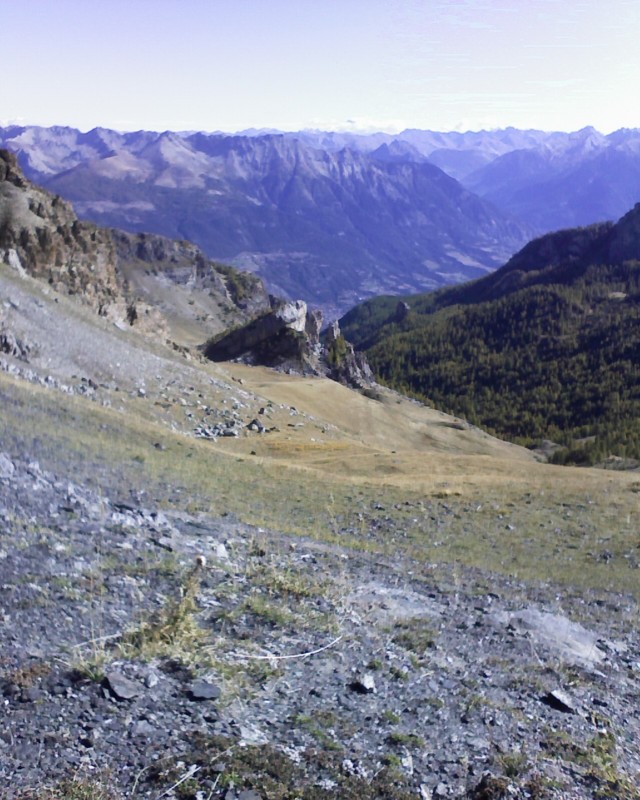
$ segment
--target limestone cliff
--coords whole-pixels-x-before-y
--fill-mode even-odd
[[[100,314],[119,324],[134,325],[144,332],[166,339],[168,331],[183,331],[187,321],[203,327],[204,315],[197,317],[189,307],[199,295],[208,305],[205,311],[218,313],[217,328],[245,322],[247,318],[268,307],[268,296],[259,278],[211,261],[194,244],[145,233],[132,234],[80,221],[69,203],[37,186],[24,177],[13,153],[0,149],[0,260],[18,271],[48,282],[55,290],[73,295]],[[152,284],[155,278],[167,288],[162,298],[169,302],[159,302],[160,295]],[[141,278],[145,274],[151,278],[145,282]]]
[[[116,253],[110,233],[90,223],[79,221],[69,203],[35,186],[22,175],[13,154],[0,149],[0,260],[26,272],[34,277],[46,280],[56,289],[75,294],[102,314],[106,314],[110,306],[124,299],[116,276]]]

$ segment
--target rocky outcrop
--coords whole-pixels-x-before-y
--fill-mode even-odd
[[[313,348],[314,342],[306,332],[307,322],[307,306],[303,301],[285,302],[272,298],[272,310],[259,316],[244,326],[232,330],[206,343],[203,347],[205,356],[214,361],[222,361],[240,359],[247,363],[291,368],[302,371],[312,370]]]
[[[325,356],[329,371],[329,377],[351,387],[362,389],[372,385],[374,381],[374,377],[370,367],[364,355],[355,351],[353,347],[342,335],[338,322],[334,321],[329,327],[326,334],[325,351]]]
[[[351,344],[344,339],[337,322],[331,323],[326,334],[324,345],[321,341],[322,315],[319,310],[309,311],[303,301],[287,302],[271,298],[274,306],[270,312],[260,316],[246,325],[228,332],[207,342],[202,348],[206,357],[214,361],[241,360],[247,363],[290,369],[298,372],[324,375],[354,388],[365,388],[374,382],[373,374],[364,356],[355,352]]]
[[[410,311],[410,305],[404,301],[399,301],[396,307],[395,316],[394,322],[400,323],[404,321],[407,317]]]
[[[79,221],[70,204],[33,184],[22,175],[14,154],[0,149],[0,261],[12,267],[21,275],[27,275],[45,281],[57,291],[75,296],[80,302],[91,307],[101,315],[121,326],[135,326],[155,335],[164,333],[164,324],[160,314],[131,295],[126,284],[119,273],[117,251],[112,233],[91,223]]]
[[[94,307],[100,313],[106,314],[108,307],[124,299],[117,280],[115,250],[109,232],[89,223],[79,221],[69,203],[35,186],[22,175],[14,155],[5,150],[0,150],[0,260],[13,266],[19,265],[31,276],[45,280],[56,289],[79,296],[82,301]]]
[[[28,361],[28,356],[32,349],[32,344],[16,336],[13,330],[5,325],[0,318],[0,353],[5,353],[21,360]]]
[[[260,279],[255,276],[212,261],[190,242],[144,233],[127,233],[80,221],[69,203],[33,184],[23,175],[14,154],[0,149],[0,262],[6,263],[22,275],[28,275],[45,281],[56,290],[76,296],[78,300],[120,326],[134,326],[141,331],[163,339],[167,338],[166,315],[180,314],[171,302],[160,310],[154,297],[139,293],[134,276],[136,271],[152,273],[167,283],[204,293],[233,319],[244,319],[270,306],[268,295]]]
[[[318,309],[308,311],[305,326],[305,331],[313,342],[319,342],[323,319],[322,312]]]

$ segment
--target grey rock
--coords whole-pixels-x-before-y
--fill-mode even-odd
[[[141,691],[141,686],[120,673],[112,672],[105,675],[105,684],[112,694],[118,700],[129,700],[138,696]]]
[[[312,344],[318,343],[320,338],[320,333],[322,328],[323,316],[321,310],[312,310],[308,311],[305,323],[305,331]]]
[[[237,793],[234,789],[229,789],[225,795],[225,800],[262,800],[262,796],[254,790],[243,790]]]
[[[43,698],[43,694],[42,690],[37,687],[33,686],[24,689],[21,694],[20,698],[22,702],[37,702]]]
[[[193,700],[199,701],[216,700],[220,697],[221,691],[219,686],[204,680],[198,680],[191,683],[188,689],[188,696]]]
[[[216,544],[215,549],[215,555],[217,559],[224,561],[229,561],[229,553],[225,544],[220,542]]]
[[[15,467],[13,463],[9,457],[4,453],[0,453],[0,479],[8,479],[12,477],[15,471]]]
[[[560,689],[551,691],[543,696],[542,701],[548,706],[564,713],[573,714],[577,714],[579,711],[579,707],[569,695]]]
[[[146,720],[139,720],[134,725],[131,731],[131,736],[150,739],[155,735],[156,731],[155,727]]]
[[[247,723],[240,726],[240,738],[243,744],[248,745],[260,745],[268,743],[268,738],[262,730],[256,725],[252,723]]]
[[[588,667],[601,663],[606,655],[598,646],[598,636],[562,615],[549,613],[530,607],[514,613],[504,613],[495,616],[502,624],[506,623],[510,630],[517,634],[527,636],[537,643],[554,651],[570,663]]]
[[[372,694],[376,693],[376,686],[374,677],[372,673],[366,672],[350,683],[349,688],[360,694]]]
[[[145,678],[145,686],[148,688],[152,688],[158,685],[160,679],[159,678],[156,672],[150,671]]]
[[[151,537],[151,541],[157,546],[169,552],[173,552],[174,548],[174,542],[170,537],[166,536],[159,537]]]
[[[26,277],[27,273],[24,268],[21,262],[19,255],[15,249],[8,249],[5,253],[4,259],[7,264],[13,269],[17,271],[22,277]]]

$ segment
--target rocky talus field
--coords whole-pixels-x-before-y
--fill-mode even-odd
[[[175,289],[180,303],[167,325],[138,327],[85,303],[63,282],[29,276],[28,249],[6,248],[0,267],[0,795],[8,800],[162,800],[286,800],[318,798],[477,798],[639,799],[640,795],[639,473],[554,467],[463,422],[374,385],[357,392],[325,378],[295,375],[236,363],[211,364],[192,346],[200,324],[203,343],[214,330],[213,304],[194,317],[187,288]],[[107,289],[119,300],[118,274]],[[165,284],[162,303],[171,304],[171,292]],[[219,314],[240,314],[229,304]]]

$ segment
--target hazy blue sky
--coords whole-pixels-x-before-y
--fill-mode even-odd
[[[99,125],[119,129],[235,131],[250,127],[396,130],[406,127],[461,130],[512,126],[571,131],[591,124],[605,133],[621,127],[640,127],[640,0],[217,0],[1,0],[3,37],[0,123],[70,125],[86,130]]]

